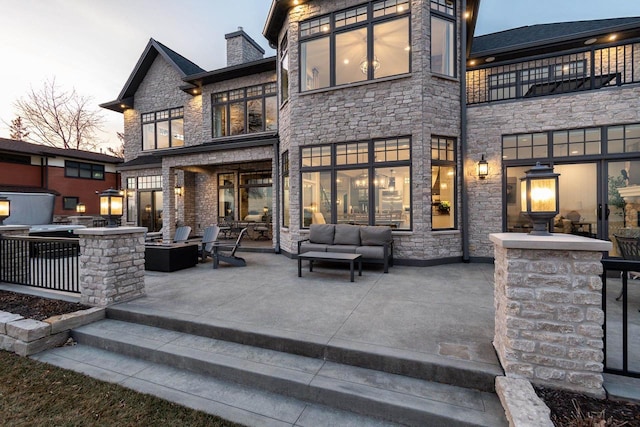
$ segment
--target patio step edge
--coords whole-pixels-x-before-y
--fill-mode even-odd
[[[116,305],[107,308],[106,318],[127,321],[165,329],[180,332],[304,356],[370,369],[446,384],[495,393],[495,377],[505,375],[500,367],[492,364],[452,358],[431,354],[387,349],[362,343],[359,344],[342,340],[310,335],[304,335],[289,331],[259,330],[242,325],[221,322],[207,323],[194,320],[190,316],[173,313],[169,316],[159,312],[141,307],[131,307],[121,308]]]
[[[144,337],[156,337],[164,334],[158,327],[131,325],[132,334],[126,333],[121,321],[104,320],[72,331],[72,335],[78,343],[140,359],[197,373],[309,402],[408,425],[494,426],[500,424],[502,414],[497,396],[489,393],[465,389],[455,386],[439,384],[430,385],[427,381],[345,365],[310,359],[306,370],[290,369],[285,366],[291,358],[298,358],[291,365],[307,367],[307,357],[287,354],[279,366],[257,362],[202,349],[207,348],[207,341],[220,342],[215,339],[201,338],[197,340],[202,347],[187,347],[181,339],[188,339],[187,335],[158,339]],[[261,352],[267,353],[263,358],[272,360],[274,351],[252,347],[252,357]],[[418,393],[412,393],[406,390],[422,390]]]

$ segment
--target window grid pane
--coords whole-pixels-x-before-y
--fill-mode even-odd
[[[334,19],[334,24],[336,28],[351,25],[356,23],[363,22],[367,20],[367,6],[362,6],[364,7],[359,7],[345,11],[336,13]]]
[[[406,12],[409,10],[409,4],[408,0],[383,0],[373,4],[373,14],[374,18],[396,14]]]
[[[455,0],[431,0],[431,9],[443,13],[453,16],[455,15]]]

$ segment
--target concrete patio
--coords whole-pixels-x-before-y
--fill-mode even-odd
[[[486,391],[487,378],[491,379],[502,372],[492,345],[494,330],[493,281],[494,268],[492,264],[451,264],[426,268],[401,266],[392,267],[389,274],[384,274],[380,266],[365,266],[362,276],[349,283],[348,266],[316,264],[312,273],[303,265],[302,277],[297,277],[297,261],[280,255],[250,251],[240,253],[247,261],[248,267],[234,267],[223,264],[214,271],[211,260],[192,268],[171,273],[145,272],[146,296],[132,301],[115,305],[110,317],[115,318],[151,316],[158,323],[182,325],[168,328],[176,330],[207,326],[269,341],[266,347],[277,350],[294,342],[293,354],[324,352],[324,359],[360,357],[377,369],[377,364],[385,364],[414,376],[415,372],[427,369],[439,372],[442,382],[452,384],[468,382],[467,386]],[[75,366],[86,373],[109,380],[107,371],[96,371],[99,364],[82,366],[64,347],[35,357],[42,360],[70,367]],[[607,376],[605,387],[624,397],[629,390],[638,390],[635,382],[622,382],[616,377]],[[613,300],[620,289],[615,279],[608,279],[608,293]],[[632,298],[638,298],[636,290],[634,286]],[[499,413],[501,409],[493,407],[492,411]],[[322,354],[310,356],[323,358]],[[289,425],[305,425],[301,422]]]

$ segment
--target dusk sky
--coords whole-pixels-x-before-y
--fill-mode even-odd
[[[154,38],[209,71],[226,66],[226,43],[224,35],[234,31],[240,26],[266,50],[266,57],[274,54],[263,37],[262,32],[271,0],[238,0],[231,2],[198,0],[0,0],[0,59],[0,137],[9,137],[8,125],[15,116],[13,104],[33,87],[36,91],[42,88],[44,81],[54,79],[61,92],[74,89],[81,95],[91,97],[96,109],[102,110],[105,120],[104,133],[98,136],[103,148],[117,143],[116,132],[123,130],[123,115],[99,108],[98,104],[116,99],[150,38]],[[594,0],[482,0],[475,35],[480,35],[533,24],[619,17],[640,16],[640,0],[610,0],[605,2]]]

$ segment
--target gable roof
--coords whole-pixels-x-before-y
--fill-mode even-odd
[[[6,152],[10,152],[18,154],[33,155],[51,157],[64,157],[103,163],[116,164],[124,162],[121,158],[105,154],[81,150],[60,148],[14,140],[10,139],[0,138],[0,151]]]
[[[192,74],[197,74],[206,71],[186,58],[159,42],[151,38],[128,79],[116,100],[101,104],[100,107],[109,109],[118,112],[123,112],[125,108],[132,107],[134,94],[145,77],[154,61],[159,55],[175,68],[182,78]]]
[[[541,49],[550,49],[583,47],[586,40],[593,37],[614,32],[634,30],[640,30],[640,17],[630,17],[582,21],[577,21],[534,25],[521,27],[485,35],[474,37],[472,46],[471,55],[477,57],[495,55],[507,52],[520,51],[529,54],[540,53]]]

